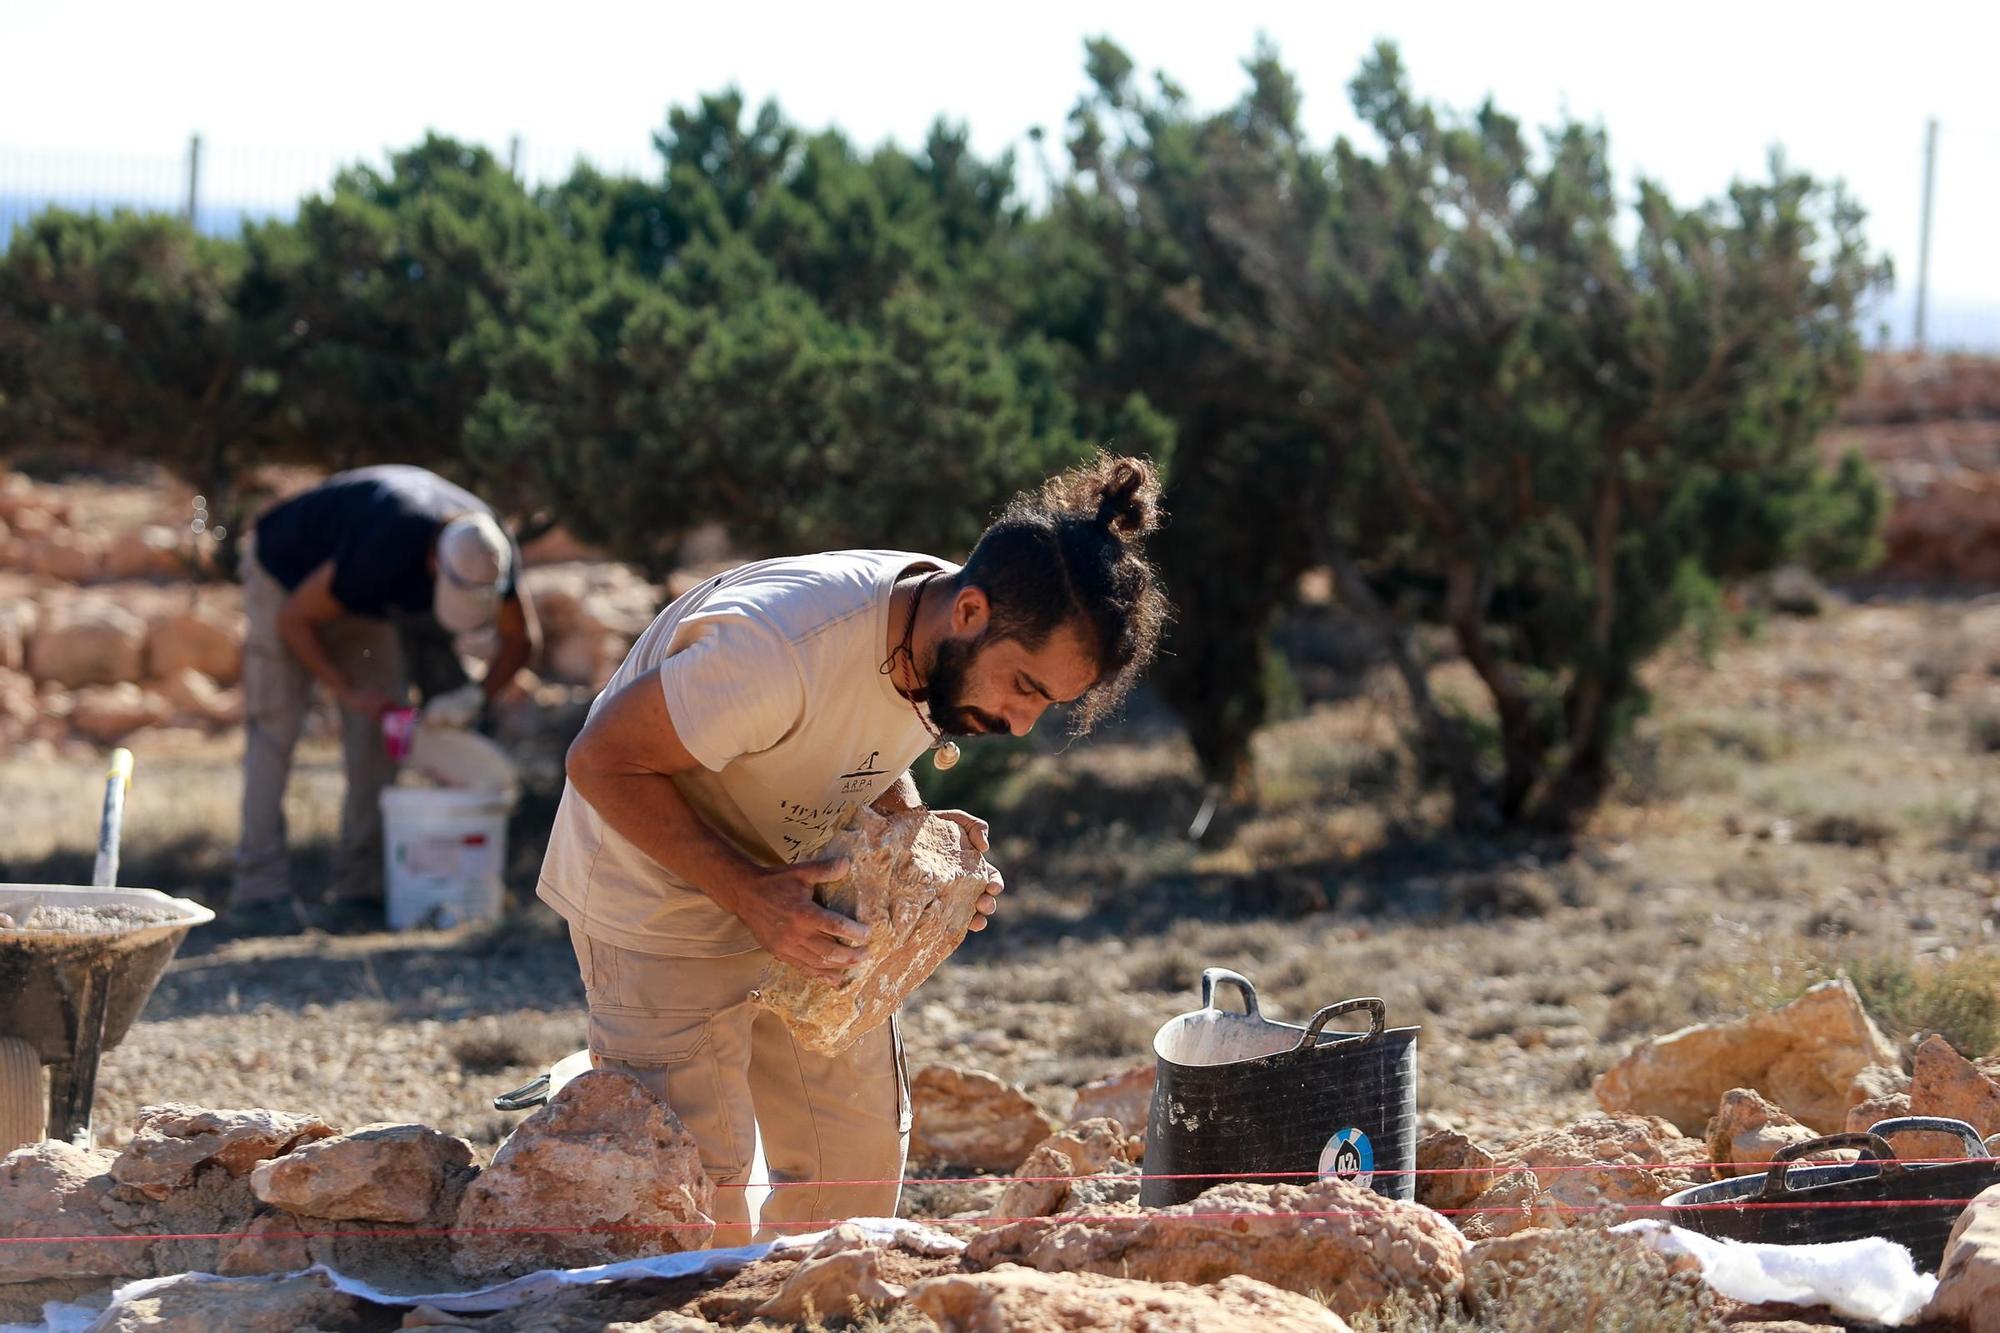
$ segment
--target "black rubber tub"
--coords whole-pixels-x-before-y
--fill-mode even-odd
[[[1671,1195],[1663,1201],[1672,1223],[1711,1236],[1750,1242],[1808,1244],[1881,1237],[1906,1245],[1921,1270],[1933,1273],[1940,1265],[1949,1234],[1969,1200],[2000,1181],[2000,1160],[1988,1154],[1974,1127],[1964,1121],[1932,1117],[1901,1117],[1875,1123],[1870,1130],[1827,1135],[1787,1147],[1776,1154],[1771,1171],[1698,1186]],[[1965,1149],[1965,1158],[1928,1164],[1899,1161],[1887,1136],[1914,1131],[1933,1131],[1957,1135]],[[1839,1149],[1860,1149],[1857,1161],[1828,1164],[1797,1164],[1798,1158]]]
[[[1154,1038],[1157,1078],[1151,1103],[1140,1203],[1151,1208],[1185,1202],[1221,1181],[1256,1178],[1297,1185],[1332,1176],[1360,1180],[1388,1198],[1413,1199],[1418,1028],[1387,1029],[1385,1004],[1378,998],[1358,998],[1327,1005],[1302,1026],[1263,1018],[1252,982],[1235,972],[1213,967],[1201,975],[1201,1008],[1168,1021]],[[1245,1012],[1224,1011],[1214,1003],[1217,983],[1230,985],[1242,996]],[[1329,1021],[1364,1012],[1370,1023],[1366,1032],[1325,1031]]]

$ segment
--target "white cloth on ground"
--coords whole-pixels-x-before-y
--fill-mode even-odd
[[[1699,1262],[1705,1281],[1722,1295],[1751,1304],[1773,1302],[1828,1309],[1845,1318],[1895,1327],[1912,1322],[1934,1294],[1937,1277],[1919,1272],[1908,1248],[1880,1237],[1826,1244],[1784,1244],[1750,1243],[1715,1238],[1651,1219],[1626,1223],[1612,1229],[1615,1233],[1643,1235],[1661,1253],[1691,1255]]]

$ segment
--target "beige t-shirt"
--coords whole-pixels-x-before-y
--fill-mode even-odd
[[[702,767],[674,779],[699,814],[761,865],[809,861],[860,805],[875,800],[931,743],[912,705],[880,670],[890,635],[889,610],[894,584],[906,572],[957,567],[927,555],[890,551],[844,551],[748,564],[702,584],[667,607],[639,639],[592,708],[643,674],[656,674],[677,733]],[[546,850],[537,895],[589,937],[639,952],[686,957],[722,957],[758,947],[741,921],[636,848],[566,784]]]

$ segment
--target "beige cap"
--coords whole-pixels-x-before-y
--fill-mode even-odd
[[[492,516],[476,512],[455,517],[444,525],[437,542],[433,614],[440,625],[454,633],[464,633],[488,626],[496,619],[500,593],[511,566],[511,546]]]

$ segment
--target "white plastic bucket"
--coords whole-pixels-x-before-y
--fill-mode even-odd
[[[502,911],[507,822],[512,799],[508,794],[391,786],[380,797],[384,831],[387,925],[393,930],[433,927],[445,928],[498,918]]]

